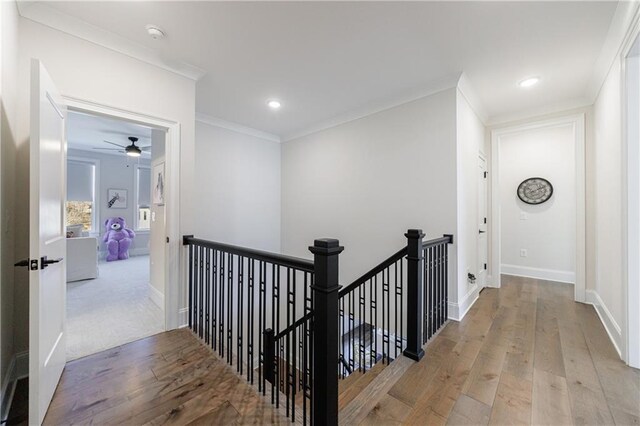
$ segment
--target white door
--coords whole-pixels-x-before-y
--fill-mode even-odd
[[[32,60],[31,65],[30,191],[30,219],[29,326],[29,424],[41,424],[43,420],[65,365],[66,357],[65,315],[66,271],[64,260],[66,249],[65,215],[64,206],[66,177],[65,172],[66,143],[65,136],[66,111],[59,94],[45,69],[38,60]]]
[[[479,288],[486,287],[487,275],[488,251],[487,197],[488,192],[487,181],[488,183],[487,174],[486,161],[483,157],[479,157],[478,184],[478,267],[477,280]]]

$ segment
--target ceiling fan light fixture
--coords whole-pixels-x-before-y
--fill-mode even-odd
[[[127,155],[133,157],[140,157],[142,152],[140,148],[134,145],[129,145],[131,146],[127,146],[125,149]]]

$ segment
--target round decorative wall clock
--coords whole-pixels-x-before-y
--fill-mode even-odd
[[[541,204],[549,200],[553,194],[553,186],[548,180],[538,177],[534,177],[524,180],[518,187],[517,194],[520,200],[528,204],[535,205]]]

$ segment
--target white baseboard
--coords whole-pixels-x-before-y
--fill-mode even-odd
[[[164,297],[163,293],[156,289],[153,285],[149,283],[149,296],[152,301],[159,307],[164,311],[165,303],[164,301]]]
[[[457,303],[451,302],[448,303],[448,318],[457,321],[461,321],[468,312],[478,298],[479,296],[479,289],[477,284],[474,284],[460,302]]]
[[[501,266],[501,273],[507,275],[511,275],[558,282],[575,284],[575,272],[529,267],[515,265],[503,264]]]
[[[183,328],[188,327],[188,319],[189,309],[188,307],[186,308],[181,308],[179,311],[179,324],[178,328]]]
[[[619,356],[622,358],[622,353],[620,348],[622,347],[623,339],[621,329],[613,317],[611,313],[602,300],[599,294],[594,290],[586,290],[586,296],[587,302],[593,305],[605,329]]]
[[[10,363],[2,383],[2,387],[0,395],[0,420],[5,421],[8,415],[16,385],[15,374],[16,357],[14,355],[11,359]]]

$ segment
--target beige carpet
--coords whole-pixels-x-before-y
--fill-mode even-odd
[[[67,284],[67,359],[72,360],[164,331],[164,316],[162,311],[149,297],[149,256],[135,256],[126,260],[110,262],[100,262],[98,279],[75,282]]]

